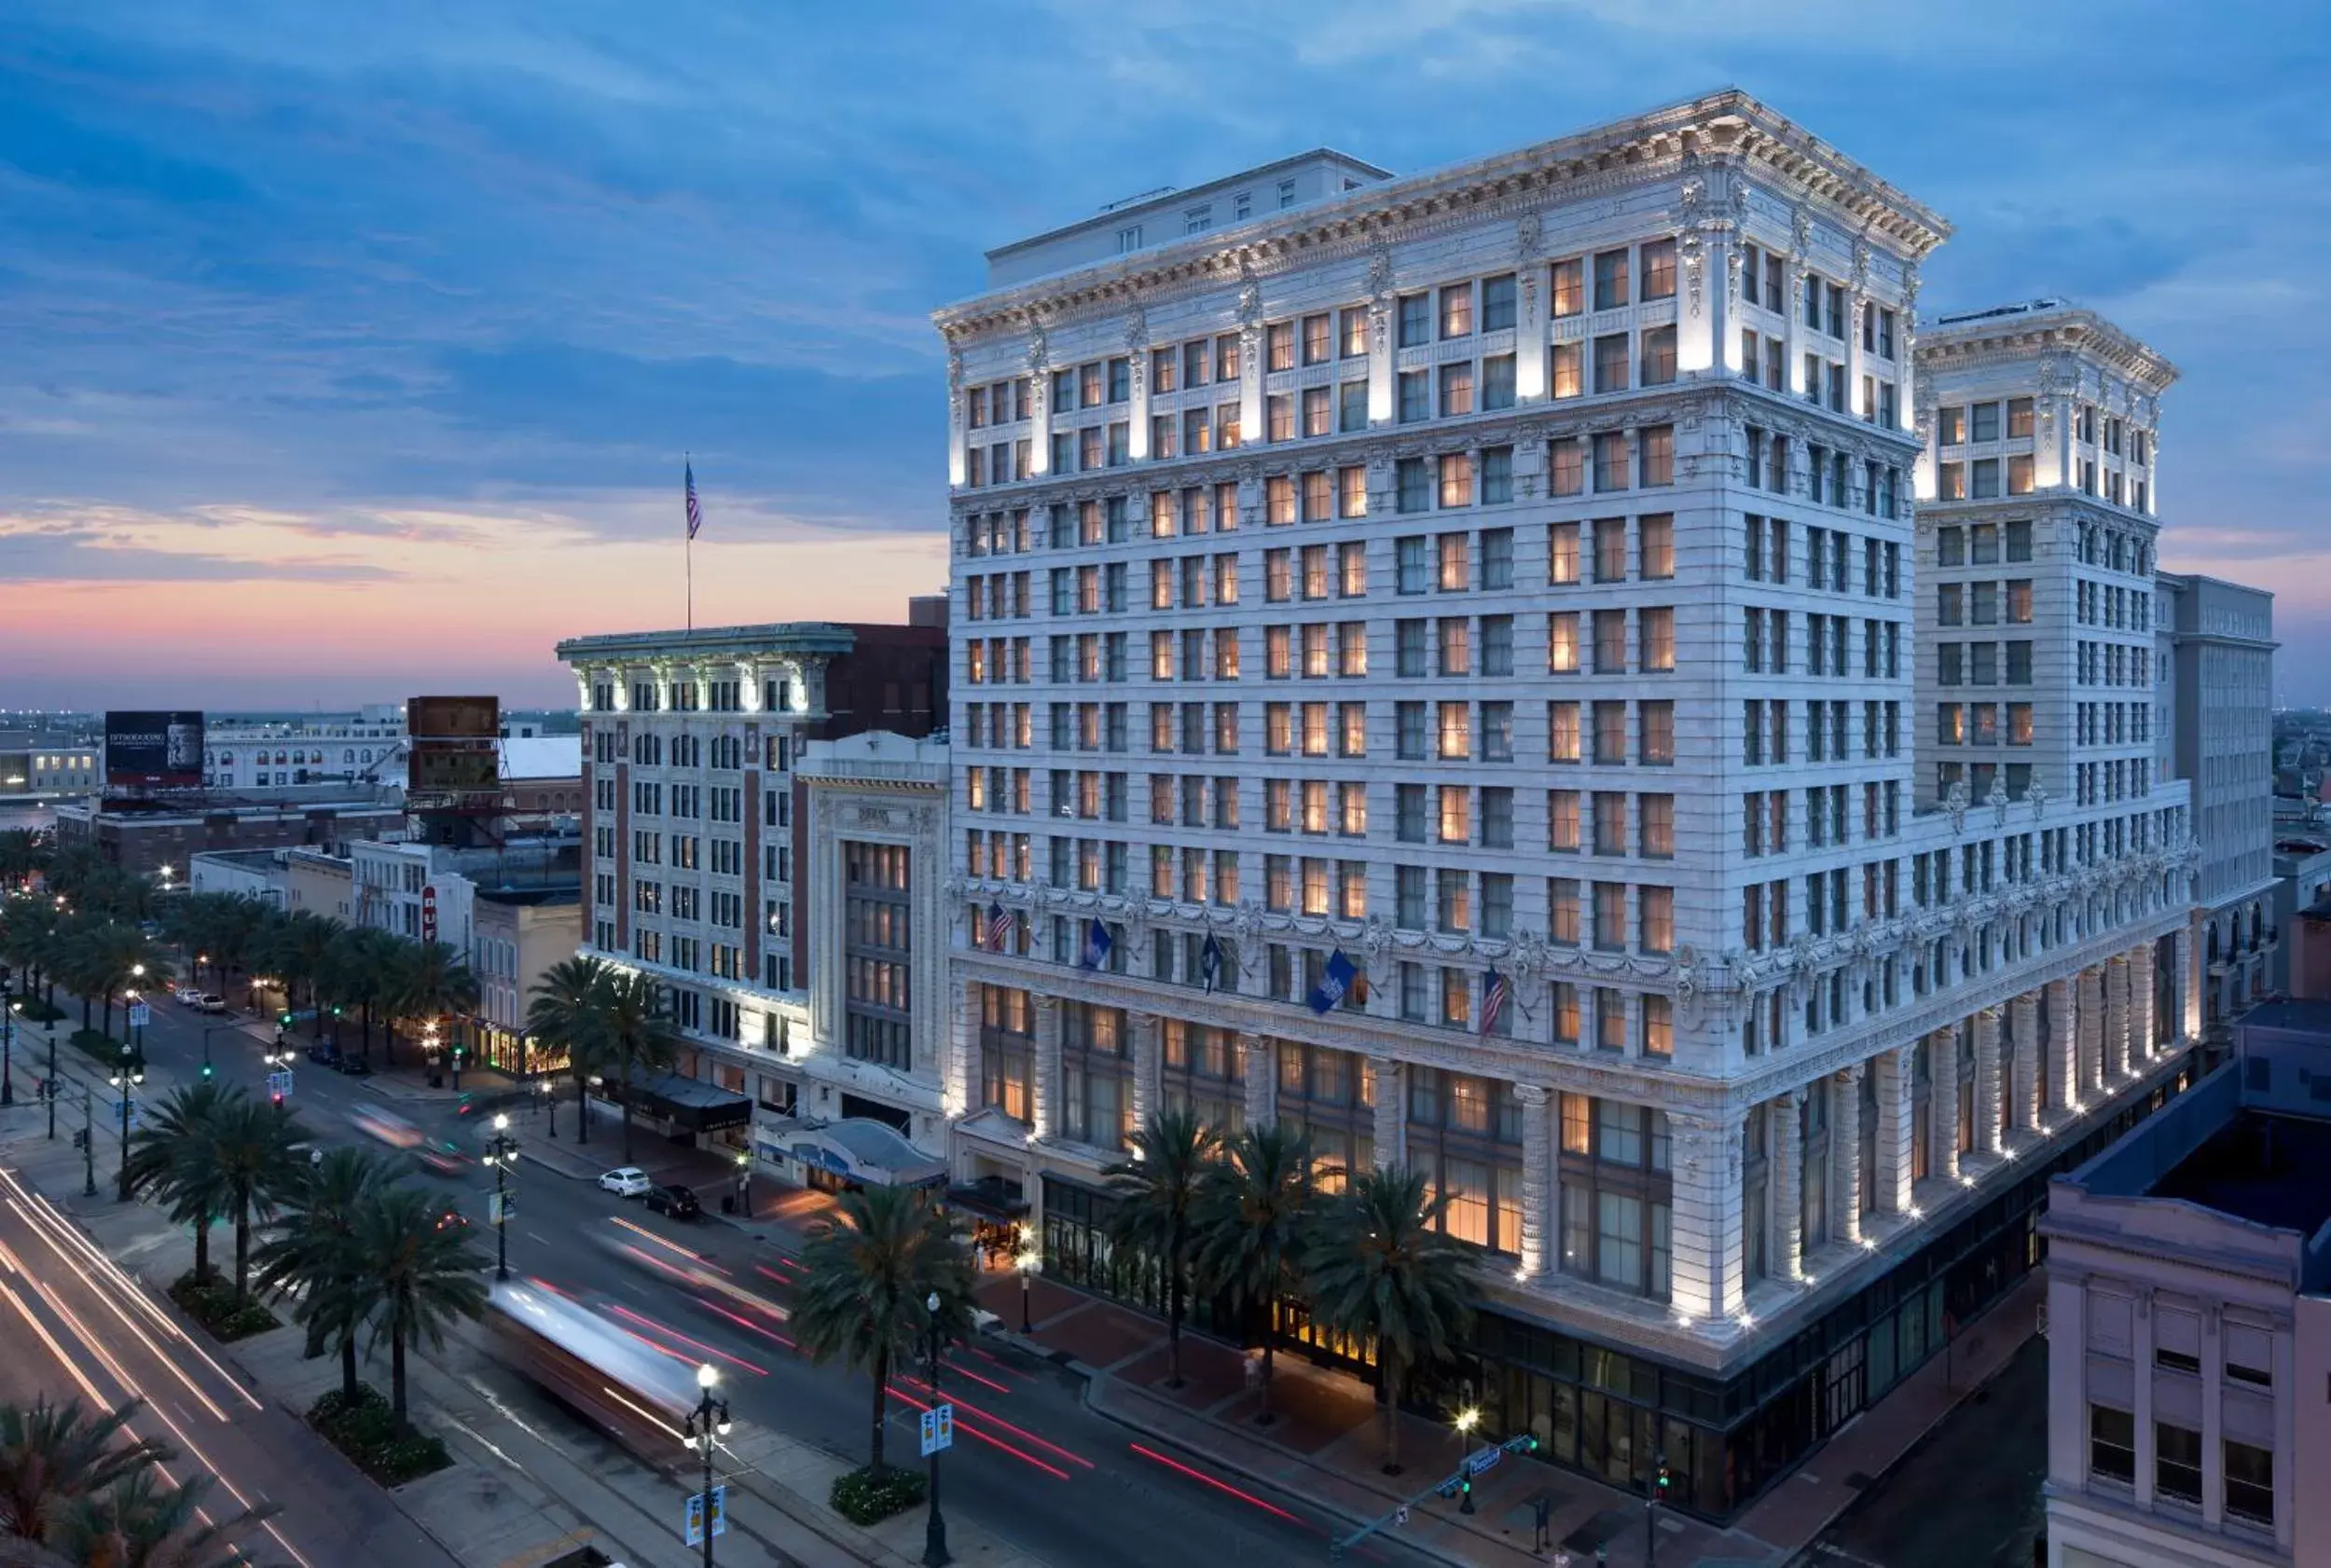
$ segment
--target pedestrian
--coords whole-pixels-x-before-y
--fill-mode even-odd
[[[1260,1390],[1262,1375],[1262,1356],[1260,1349],[1249,1349],[1245,1353],[1243,1367],[1245,1387],[1249,1394]]]

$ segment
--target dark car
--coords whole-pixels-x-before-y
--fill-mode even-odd
[[[310,1062],[329,1066],[333,1065],[338,1058],[338,1052],[332,1046],[320,1042],[310,1044],[305,1052]]]
[[[695,1191],[686,1186],[674,1184],[655,1186],[643,1198],[647,1208],[679,1220],[691,1220],[701,1215],[701,1204]]]
[[[366,1077],[372,1075],[372,1069],[367,1060],[361,1056],[339,1055],[330,1063],[335,1070],[350,1077]]]

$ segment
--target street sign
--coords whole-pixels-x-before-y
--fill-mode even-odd
[[[1404,1504],[1395,1509],[1393,1522],[1398,1526],[1405,1526],[1410,1520],[1410,1507]]]
[[[952,1403],[943,1403],[921,1413],[921,1455],[926,1457],[952,1447],[954,1417]]]
[[[1478,1451],[1468,1457],[1465,1467],[1468,1474],[1477,1476],[1496,1467],[1504,1456],[1503,1447],[1490,1447]]]
[[[704,1525],[705,1493],[699,1492],[690,1495],[687,1501],[685,1525],[685,1542],[692,1547],[702,1545],[705,1539]],[[725,1534],[725,1484],[713,1487],[711,1493],[711,1534],[715,1538]]]
[[[131,1027],[145,1027],[150,1024],[150,1005],[143,1002],[129,1004],[127,1022]]]
[[[488,1193],[490,1224],[500,1225],[504,1224],[515,1211],[515,1194],[503,1192]]]
[[[132,1131],[142,1130],[142,1113],[137,1102],[132,1098],[126,1101],[127,1126]],[[118,1098],[113,1102],[109,1115],[117,1124],[120,1123],[125,1113],[125,1098]]]
[[[268,1074],[267,1086],[271,1096],[288,1098],[294,1092],[294,1072],[289,1069],[281,1069]]]

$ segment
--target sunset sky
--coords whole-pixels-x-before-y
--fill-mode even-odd
[[[2278,591],[2279,700],[2331,703],[2331,152],[2320,109],[2331,45],[2321,0],[2094,5],[1452,0],[851,6],[382,1],[367,6],[14,0],[0,55],[0,706],[337,707],[447,687],[571,704],[558,637],[681,622],[681,461],[692,451],[709,517],[696,555],[698,622],[890,617],[945,580],[943,360],[928,312],[982,286],[982,251],[1162,184],[1185,186],[1323,143],[1405,173],[1544,138],[1736,83],[1948,215],[1959,231],[1926,269],[1930,313],[2057,293],[2100,309],[2180,364],[2162,438],[2163,563],[2260,583]]]

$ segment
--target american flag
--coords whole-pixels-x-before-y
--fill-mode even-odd
[[[986,946],[991,951],[1002,951],[1010,935],[1012,923],[1011,917],[1000,902],[993,902],[987,915]]]
[[[693,476],[692,460],[685,466],[685,496],[686,537],[692,541],[700,528],[702,521],[702,512]]]
[[[1480,1033],[1486,1035],[1492,1031],[1507,1001],[1509,994],[1508,980],[1493,967],[1489,969],[1483,1002]]]

